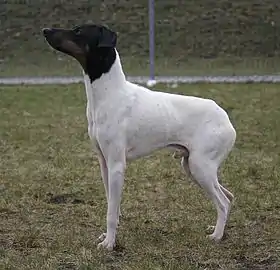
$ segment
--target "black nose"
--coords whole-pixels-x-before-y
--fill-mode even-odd
[[[52,29],[50,28],[43,28],[42,31],[44,35],[45,36],[51,33],[52,31]]]

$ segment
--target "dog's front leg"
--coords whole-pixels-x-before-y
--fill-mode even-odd
[[[121,195],[124,181],[125,163],[125,157],[123,153],[123,156],[120,152],[116,153],[114,150],[115,153],[110,153],[107,160],[108,160],[107,164],[108,170],[108,197],[107,220],[107,230],[106,235],[104,241],[99,244],[98,243],[98,247],[103,247],[109,250],[113,249],[115,245],[116,233],[117,226],[119,218],[119,210],[121,199]]]
[[[100,167],[102,181],[103,181],[106,196],[106,200],[108,204],[109,197],[108,178],[108,170],[107,166],[106,161],[100,149],[99,148],[98,155],[98,159]],[[97,240],[102,241],[106,238],[106,233],[102,233]]]
[[[108,170],[107,166],[106,161],[100,149],[99,148],[98,154],[98,158],[100,167],[101,175],[105,190],[106,197],[107,203],[108,205],[109,199],[109,193],[108,176]],[[103,241],[106,237],[106,233],[102,233],[99,237],[99,241]],[[118,218],[117,223],[119,226],[119,218],[121,215],[120,208],[119,206],[118,213]]]

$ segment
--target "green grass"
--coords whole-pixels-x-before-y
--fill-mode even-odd
[[[209,75],[252,75],[279,74],[280,58],[273,58],[249,57],[245,58],[231,57],[225,58],[220,57],[214,59],[192,58],[181,60],[166,58],[155,59],[155,71],[156,75],[184,76]],[[81,71],[80,67],[76,61],[70,57],[66,56],[61,53],[53,52],[42,54],[37,54],[15,58],[0,63],[0,77],[27,76],[77,76],[81,75]],[[125,56],[121,55],[123,67],[126,74],[134,76],[149,75],[149,58],[145,57]]]
[[[85,94],[83,85],[61,86],[38,86],[0,87],[0,149],[1,153],[0,174],[0,269],[79,269],[83,270],[96,269],[152,269],[183,269],[196,270],[201,269],[248,270],[279,269],[280,265],[280,169],[279,165],[280,139],[280,93],[278,85],[211,85],[181,85],[175,92],[213,98],[227,110],[237,130],[237,140],[235,148],[220,171],[221,182],[235,194],[236,200],[231,213],[225,240],[218,244],[210,242],[206,237],[206,227],[215,223],[216,213],[211,203],[206,198],[201,190],[184,175],[177,160],[173,160],[169,151],[163,150],[129,164],[127,171],[122,203],[123,216],[117,238],[118,245],[116,251],[109,253],[96,250],[96,238],[104,231],[106,207],[105,196],[97,159],[92,153],[88,137],[85,113]],[[162,85],[156,87],[171,91]]]

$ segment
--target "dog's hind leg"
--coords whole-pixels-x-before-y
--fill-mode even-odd
[[[106,161],[103,156],[103,155],[100,150],[100,153],[98,153],[98,158],[100,167],[101,175],[103,182],[105,190],[106,196],[107,202],[108,200],[109,195],[108,192],[108,170],[107,166]]]
[[[188,177],[192,180],[193,180],[194,183],[200,186],[198,182],[194,180],[194,179],[190,171],[188,161],[189,156],[184,156],[183,158],[182,156],[181,162],[181,166]]]
[[[231,206],[234,200],[234,195],[220,184],[219,184],[221,189],[227,197],[229,200],[231,204]],[[207,228],[207,232],[211,232],[214,231],[215,227],[216,226],[209,225]],[[229,218],[230,210],[229,208],[227,219]]]
[[[220,187],[221,189],[225,194],[231,203],[232,201],[233,203],[234,195],[232,193],[220,184]]]
[[[200,186],[198,182],[196,181],[195,180],[192,175],[189,168],[188,160],[188,156],[184,157],[182,157],[181,161],[181,165],[187,176],[191,178],[196,184]],[[228,190],[220,184],[219,184],[221,189],[227,197],[228,198],[230,202],[232,202],[234,198],[234,195]]]
[[[217,172],[219,164],[212,159],[207,157],[207,155],[197,152],[191,152],[188,160],[189,168],[193,178],[198,184],[208,195],[214,204],[216,208],[217,212],[217,220],[215,228],[213,234],[209,235],[210,239],[216,240],[220,240],[223,236],[225,227],[229,213],[230,207],[230,201],[222,190],[218,180]]]

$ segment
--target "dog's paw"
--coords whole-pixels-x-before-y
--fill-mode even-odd
[[[221,240],[222,240],[223,236],[223,233],[219,232],[215,232],[215,226],[211,226],[209,225],[206,230],[208,235],[207,234],[207,238],[213,241],[218,242]]]
[[[106,237],[106,233],[102,233],[98,238],[98,241],[103,241]]]
[[[105,238],[102,242],[98,244],[97,248],[99,249],[103,248],[109,250],[107,251],[112,251],[115,246],[115,241],[112,239],[108,239],[106,236]]]
[[[211,233],[213,234],[207,235],[207,238],[213,241],[217,242],[221,241],[223,236],[214,234],[215,233]]]
[[[208,226],[206,229],[206,233],[209,234],[213,233],[214,229],[215,231],[215,226],[209,225]]]

